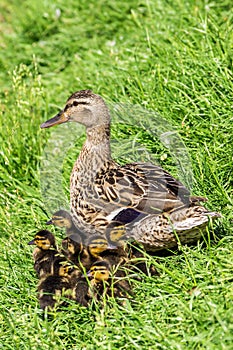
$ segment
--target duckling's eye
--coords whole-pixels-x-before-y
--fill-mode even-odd
[[[73,104],[73,106],[77,106],[79,103],[80,102],[74,101]]]

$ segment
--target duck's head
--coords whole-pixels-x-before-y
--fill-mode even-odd
[[[59,112],[56,116],[41,124],[41,128],[48,128],[60,124],[68,122],[77,122],[82,124],[88,128],[91,128],[98,125],[102,125],[109,124],[110,118],[108,109],[104,101],[100,96],[95,94],[90,90],[82,90],[74,93],[69,97],[63,110]]]
[[[110,274],[110,265],[105,261],[97,261],[91,266],[89,272],[88,270],[87,276],[94,278],[95,281],[98,282],[108,281]]]
[[[46,230],[42,230],[38,232],[37,232],[33,240],[32,240],[27,244],[31,245],[35,245],[39,248],[43,250],[48,250],[52,248],[55,248],[55,238],[53,234],[50,231]]]
[[[87,246],[88,251],[93,257],[97,258],[105,251],[109,250],[116,249],[116,247],[110,244],[105,236],[100,234],[93,234],[88,240],[86,244]]]
[[[57,211],[53,214],[51,219],[45,223],[47,224],[45,225],[53,225],[62,228],[71,228],[73,223],[71,215],[66,211],[64,210],[61,210]]]

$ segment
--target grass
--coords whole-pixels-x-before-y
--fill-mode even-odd
[[[1,151],[0,168],[1,180],[0,209],[1,285],[0,304],[1,346],[5,349],[184,349],[232,349],[233,333],[233,308],[232,269],[233,265],[232,212],[232,103],[233,83],[232,74],[233,14],[230,0],[209,2],[200,0],[150,1],[88,1],[49,1],[3,1],[1,3],[0,29],[2,36],[0,55],[1,97]],[[59,195],[66,199],[70,170],[84,140],[84,129],[69,129],[67,135],[62,127],[50,131],[40,130],[39,124],[58,112],[72,91],[89,88],[105,97],[113,112],[112,139],[114,157],[121,162],[152,159],[188,184],[194,194],[208,196],[208,208],[223,213],[223,218],[214,224],[214,237],[211,233],[205,241],[165,256],[160,255],[150,259],[160,272],[160,277],[142,277],[142,282],[136,282],[134,299],[122,307],[113,300],[102,307],[85,309],[72,303],[66,311],[54,314],[54,320],[42,319],[36,297],[36,280],[32,265],[31,250],[27,243],[35,232],[41,229],[53,209],[57,209]],[[46,171],[50,171],[61,168],[58,173],[60,185],[55,188],[52,173],[47,176],[51,182],[51,192],[46,190]],[[170,131],[180,133],[173,139],[168,137],[168,143],[160,138]],[[60,136],[64,141],[59,151],[58,143]],[[56,230],[56,236],[61,239],[62,233]],[[75,140],[75,147],[70,147],[71,140]],[[45,161],[52,158],[52,165]],[[197,285],[196,293],[192,288]]]

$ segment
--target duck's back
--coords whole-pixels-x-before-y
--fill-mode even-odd
[[[191,199],[189,190],[181,183],[160,167],[149,163],[134,163],[121,166],[113,162],[107,162],[98,172],[86,177],[83,181],[83,175],[76,173],[79,166],[74,168],[71,178],[71,208],[72,214],[77,223],[83,225],[91,230],[91,226],[93,226],[102,233],[111,220],[116,219],[124,224],[135,220],[135,216],[130,215],[128,210],[126,219],[121,213],[126,209],[133,208],[134,214],[137,213],[137,220],[151,214],[158,214],[162,212],[168,212],[176,208],[190,205]]]

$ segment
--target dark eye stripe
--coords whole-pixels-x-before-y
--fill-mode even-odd
[[[83,105],[81,104],[86,105],[90,103],[86,101],[73,101],[72,106]]]
[[[102,273],[104,273],[101,271],[106,271],[106,269],[104,268],[97,267],[99,268],[95,267],[91,269],[94,271],[98,271]]]
[[[105,240],[94,240],[90,243],[93,244],[97,245],[102,244],[107,244],[107,241]]]

